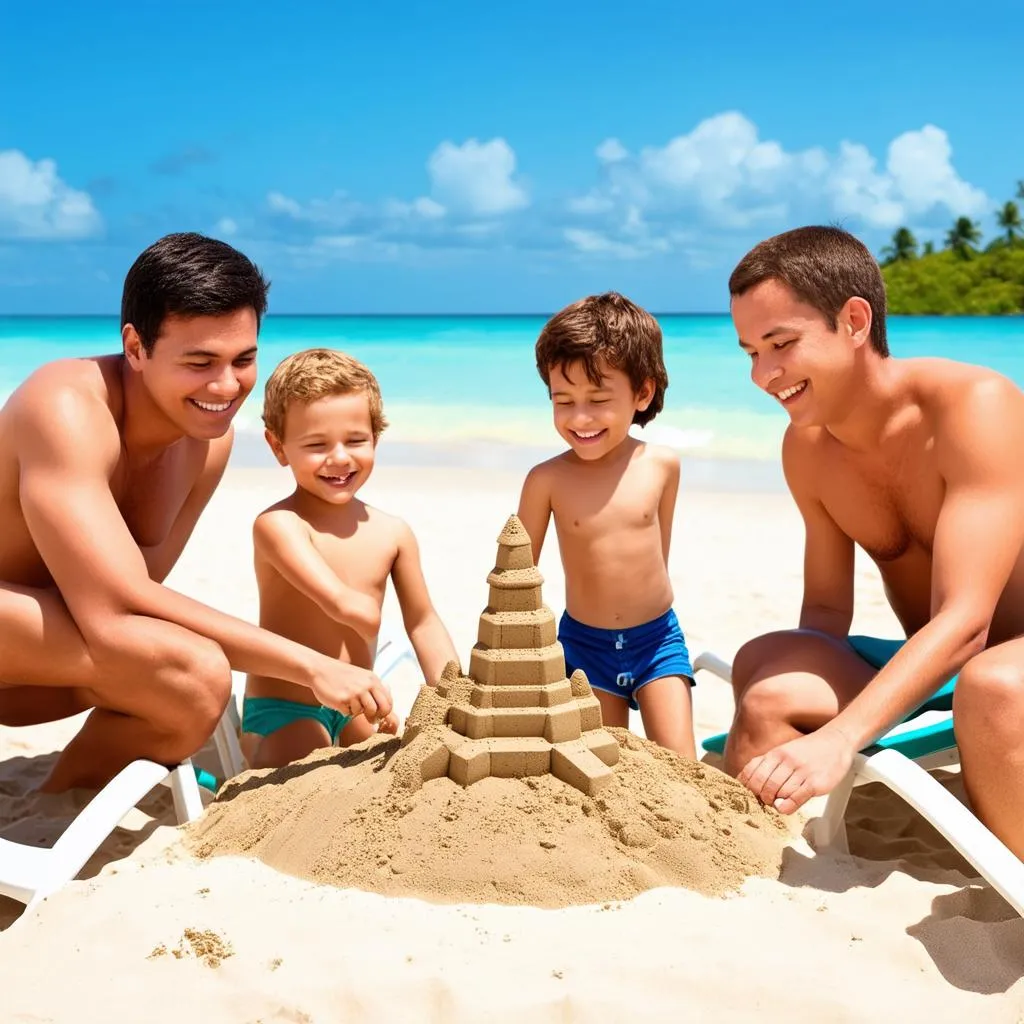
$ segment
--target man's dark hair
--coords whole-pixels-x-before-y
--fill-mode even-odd
[[[729,279],[730,296],[739,296],[767,280],[775,280],[785,285],[802,301],[815,308],[825,319],[831,330],[836,331],[838,313],[851,297],[860,297],[868,302],[872,310],[871,345],[883,358],[889,355],[886,331],[886,298],[884,282],[878,263],[867,248],[851,234],[837,227],[825,226],[809,226],[788,231],[761,242],[742,258]]]
[[[582,299],[563,309],[548,321],[542,330],[535,347],[536,364],[540,376],[549,389],[551,368],[558,367],[565,373],[569,364],[580,363],[589,381],[597,387],[601,386],[600,361],[627,374],[635,395],[648,379],[654,381],[654,395],[647,409],[634,412],[633,422],[642,426],[651,421],[663,408],[665,391],[669,383],[663,357],[661,328],[653,316],[615,291]]]
[[[226,243],[194,232],[167,234],[141,253],[126,275],[122,299],[121,325],[131,324],[138,333],[147,354],[151,354],[165,319],[169,315],[188,317],[228,314],[249,307],[255,311],[258,327],[266,310],[269,284],[258,267],[247,257]]]

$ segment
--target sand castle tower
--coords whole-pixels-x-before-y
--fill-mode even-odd
[[[487,578],[490,589],[488,606],[480,617],[478,641],[471,654],[469,676],[464,677],[455,663],[448,666],[434,693],[425,689],[411,711],[403,740],[403,747],[421,738],[424,744],[423,779],[448,775],[452,780],[467,786],[486,777],[527,777],[549,773],[592,796],[611,780],[620,749],[613,737],[602,728],[600,707],[582,671],[567,680],[563,650],[557,639],[554,615],[541,599],[542,576],[534,564],[529,536],[517,516],[510,517],[499,537],[496,565]]]

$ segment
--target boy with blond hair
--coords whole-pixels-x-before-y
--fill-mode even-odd
[[[569,672],[582,668],[600,702],[605,725],[627,727],[630,708],[639,709],[648,738],[691,759],[695,756],[690,688],[694,677],[685,642],[672,606],[673,593],[667,567],[680,468],[676,452],[644,443],[629,435],[631,424],[646,425],[661,411],[668,379],[663,360],[661,328],[650,314],[615,292],[583,299],[557,313],[544,327],[536,344],[536,365],[553,402],[555,428],[570,449],[532,469],[524,482],[518,515],[531,538],[534,558],[538,561],[550,517],[554,519],[566,581],[566,608],[558,629]]]
[[[296,484],[294,492],[258,515],[253,530],[261,626],[342,661],[369,669],[373,665],[387,580],[393,581],[407,631],[426,681],[436,684],[447,661],[458,661],[451,639],[430,601],[415,538],[407,524],[364,503],[356,496],[373,470],[377,442],[386,425],[378,381],[365,365],[339,351],[319,348],[298,352],[279,363],[266,384],[263,415],[267,440],[279,464],[290,467]],[[353,719],[320,704],[309,689],[281,679],[249,675],[243,708],[243,745],[251,767],[276,767],[302,758],[319,747],[357,742],[371,735],[374,727],[361,715]],[[396,732],[397,720],[390,714],[379,726],[384,731]]]

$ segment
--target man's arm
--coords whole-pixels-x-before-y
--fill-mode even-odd
[[[392,578],[403,615],[404,625],[427,683],[433,686],[437,683],[446,664],[459,659],[449,634],[432,604],[422,569],[417,541],[410,528],[404,522],[399,525],[398,552],[392,570]]]
[[[668,566],[674,514],[680,479],[680,458],[673,450],[665,449],[664,454],[665,469],[666,475],[661,497],[659,501],[658,515],[662,541],[663,555],[666,567]]]
[[[204,463],[166,538],[158,545],[141,548],[150,578],[157,582],[163,582],[176,564],[193,532],[198,521],[222,478],[231,452],[233,432],[229,431],[225,436],[210,442]]]
[[[947,488],[933,539],[931,620],[918,630],[836,718],[815,732],[787,743],[751,762],[739,776],[767,803],[773,803],[781,812],[790,813],[812,796],[826,794],[843,779],[856,752],[882,734],[957,672],[971,656],[983,649],[994,611],[1024,544],[1024,477],[1019,440],[1024,436],[1024,399],[1009,382],[996,378],[963,390],[943,413],[936,430],[936,457]]]
[[[805,539],[803,574],[803,597],[799,624],[800,628],[816,630],[838,637],[846,637],[852,622],[854,602],[855,544],[837,525],[820,500],[815,484],[817,454],[812,441],[801,437],[790,428],[786,433],[783,444],[783,466],[788,486],[804,521]]]
[[[261,514],[254,523],[253,536],[255,549],[287,582],[319,606],[328,617],[353,628],[363,637],[373,640],[379,632],[381,617],[380,606],[374,597],[362,593],[343,582],[315,547],[303,522],[289,510],[275,510]]]
[[[833,722],[858,749],[873,741],[951,678],[974,655],[984,649],[993,614],[1024,546],[1024,455],[1019,447],[1024,434],[1024,396],[1009,382],[997,377],[968,389],[944,414],[936,433],[936,456],[946,489],[934,535],[932,557],[931,617]]]
[[[128,616],[142,615],[174,623],[217,642],[235,669],[280,678],[311,687],[326,705],[363,712],[372,718],[390,709],[390,696],[372,674],[345,665],[346,671],[322,655],[175,592],[150,578],[148,567],[113,498],[108,482],[120,456],[120,437],[107,407],[100,399],[42,375],[27,385],[19,396],[15,426],[20,442],[20,499],[27,527],[75,622],[89,645],[115,646]]]
[[[530,537],[534,564],[538,565],[551,513],[549,473],[550,469],[545,463],[532,468],[527,475],[522,488],[517,515]]]

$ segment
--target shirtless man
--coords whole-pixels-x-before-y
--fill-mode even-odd
[[[123,354],[57,361],[35,371],[0,409],[0,724],[15,726],[49,721],[94,709],[42,787],[54,793],[76,786],[98,787],[137,757],[171,765],[194,753],[211,735],[231,693],[231,668],[272,675],[308,686],[325,705],[375,718],[390,711],[390,695],[375,676],[210,608],[162,586],[221,477],[231,449],[233,416],[256,382],[257,331],[266,308],[267,283],[252,262],[229,246],[193,233],[166,236],[141,254],[126,277],[122,306]]]
[[[764,801],[789,814],[811,797],[827,793],[843,779],[854,756],[959,672],[953,713],[966,788],[975,811],[1012,850],[1024,857],[1024,558],[1024,395],[1012,382],[990,370],[941,359],[891,359],[886,343],[884,286],[876,261],[859,241],[837,228],[807,227],[770,238],[745,255],[731,275],[732,315],[742,349],[751,356],[753,381],[783,404],[790,417],[782,452],[787,482],[805,522],[804,596],[798,630],[768,634],[744,644],[733,663],[737,711],[726,750],[726,767]],[[908,638],[885,665],[873,668],[847,641],[853,611],[854,545],[862,547],[878,565],[890,603]]]
[[[535,346],[537,368],[552,401],[555,428],[569,450],[531,469],[522,486],[518,515],[530,537],[534,561],[538,562],[550,520],[554,520],[565,577],[567,607],[557,629],[569,673],[583,669],[600,703],[605,725],[627,727],[630,709],[640,711],[647,738],[690,759],[695,756],[691,695],[693,672],[682,631],[674,611],[668,560],[680,472],[679,456],[670,449],[646,444],[629,435],[632,424],[646,425],[662,410],[668,378],[663,359],[661,330],[653,316],[615,292],[580,300],[557,313],[544,327]]]

